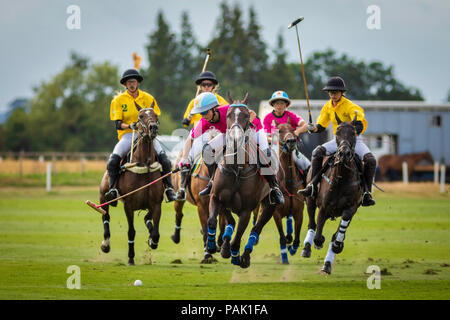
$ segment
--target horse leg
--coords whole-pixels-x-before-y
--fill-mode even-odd
[[[342,252],[344,245],[345,234],[348,227],[350,223],[354,213],[357,210],[354,208],[344,209],[341,219],[337,232],[335,234],[334,238],[332,242],[332,251],[336,254],[338,254]]]
[[[302,257],[309,258],[311,255],[311,250],[313,242],[313,240],[315,236],[315,231],[317,226],[315,220],[316,203],[315,200],[311,199],[308,197],[306,200],[308,216],[309,220],[308,225],[308,229],[307,234],[304,241],[304,247],[301,253]]]
[[[317,219],[317,228],[314,239],[314,245],[316,249],[322,249],[325,239],[322,233],[323,229],[326,219],[325,213],[323,208],[322,207],[319,211]]]
[[[289,214],[286,218],[286,234],[285,236],[287,244],[289,244],[291,243],[293,239],[292,235],[293,231],[293,218],[292,214]]]
[[[289,253],[292,255],[295,255],[300,245],[300,233],[303,220],[303,203],[301,206],[301,210],[295,212],[294,216],[293,216],[295,224],[294,235],[294,240],[292,245],[288,246]]]
[[[204,257],[201,263],[212,263],[213,261],[213,255],[207,251],[207,243],[208,235],[207,231],[208,213],[208,208],[206,208],[199,203],[197,207],[199,218],[201,224],[203,237]]]
[[[110,219],[109,210],[108,206],[105,206],[104,208],[107,213],[104,215],[102,215],[102,218],[104,230],[104,240],[103,240],[101,245],[101,249],[104,253],[108,253],[110,250],[110,228],[109,223],[110,225]]]
[[[219,252],[223,243],[223,236],[224,236],[227,223],[225,216],[227,211],[229,212],[228,210],[224,210],[224,212],[223,214],[219,214],[219,235],[217,241],[217,252]],[[231,216],[231,211],[230,214]]]
[[[134,210],[130,207],[125,205],[125,209],[128,225],[128,257],[129,259],[127,264],[131,266],[135,264],[134,261],[135,254],[134,245],[135,234],[136,234],[134,227]]]
[[[282,218],[280,213],[279,210],[275,210],[274,215],[273,213],[273,218],[279,233],[279,237],[281,254],[281,258],[282,264],[289,264],[287,252],[287,246],[286,248],[287,242],[286,237],[285,237],[283,228],[282,223]]]
[[[236,233],[230,245],[231,259],[231,263],[235,265],[239,265],[241,264],[240,253],[240,245],[242,236],[247,227],[250,220],[251,211],[241,211],[239,217]]]
[[[157,249],[159,241],[160,236],[159,231],[159,225],[161,214],[161,203],[156,203],[151,210],[152,212],[153,228],[150,234],[151,239],[149,240],[149,244],[152,250],[153,249]]]
[[[175,221],[175,229],[174,233],[171,237],[172,241],[177,244],[180,242],[181,222],[182,224],[183,213],[182,211],[185,201],[175,201],[174,203],[174,207],[176,212]]]
[[[206,249],[208,253],[212,254],[216,252],[216,244],[215,239],[217,223],[217,217],[219,213],[220,208],[220,204],[216,196],[212,195],[210,198],[209,211],[209,215],[207,223],[207,234]]]
[[[254,243],[257,241],[262,230],[265,225],[270,219],[274,213],[275,207],[274,205],[269,205],[269,201],[267,196],[263,201],[262,206],[263,204],[263,210],[256,224],[252,229],[246,246],[245,247],[244,253],[241,257],[241,262],[240,266],[243,268],[246,268],[250,266],[250,254],[253,250]]]
[[[224,215],[227,221],[227,225],[225,229],[224,233],[222,237],[223,241],[220,252],[221,252],[221,256],[226,259],[230,258],[231,254],[230,243],[232,235],[234,231],[236,222],[231,213],[229,210],[225,210]]]
[[[152,215],[151,211],[149,209],[146,215],[145,214],[144,221],[146,226],[149,232],[149,237],[147,242],[150,247],[151,239],[151,235],[153,230]]]

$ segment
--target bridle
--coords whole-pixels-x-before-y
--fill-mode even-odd
[[[157,118],[156,121],[155,120],[150,114],[147,121],[145,121],[142,116],[141,113],[148,113],[151,109],[153,112],[153,108],[144,108],[140,110],[138,118],[139,126],[140,127],[138,132],[142,138],[147,137],[151,139],[154,139],[158,133],[159,121]]]

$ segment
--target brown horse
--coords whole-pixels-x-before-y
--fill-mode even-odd
[[[129,246],[128,253],[128,265],[134,265],[134,241],[135,237],[134,220],[134,210],[148,210],[143,220],[149,231],[148,245],[153,249],[157,248],[160,235],[159,232],[159,225],[161,213],[161,204],[163,200],[163,192],[164,190],[162,181],[158,181],[150,187],[141,190],[122,199],[128,223],[128,242]],[[138,120],[139,118],[138,131],[140,135],[137,141],[136,149],[130,162],[136,162],[148,168],[157,161],[153,144],[153,139],[156,137],[158,128],[158,119],[152,107],[148,108],[142,108],[136,104],[139,111]],[[147,184],[152,181],[161,177],[161,170],[139,174],[128,171],[123,172],[120,176],[117,183],[117,188],[120,194],[125,194]],[[103,207],[107,214],[102,216],[104,228],[104,239],[101,246],[101,250],[107,254],[110,250],[110,224],[109,205]],[[107,171],[103,177],[100,187],[100,202],[105,203],[105,194],[109,188],[109,177]]]
[[[407,163],[408,171],[408,176],[410,176],[414,170],[417,165],[421,163],[432,164],[434,163],[434,159],[428,151],[401,155],[396,155],[390,154],[381,156],[378,160],[379,176],[378,180],[382,180],[387,178],[387,173],[391,170],[398,171],[402,172],[402,163],[405,162]]]
[[[196,206],[201,226],[201,232],[203,236],[203,244],[205,249],[204,253],[204,257],[201,263],[210,263],[214,261],[212,254],[206,250],[207,232],[207,222],[209,214],[209,206],[210,196],[199,196],[198,193],[205,188],[209,181],[210,180],[208,170],[202,159],[199,164],[198,172],[193,175],[191,173],[186,183],[187,194],[186,195],[186,200],[174,202],[174,208],[176,212],[175,223],[175,231],[171,238],[177,245],[180,241],[181,226],[183,215],[183,208],[186,201]],[[225,227],[225,219],[221,216],[219,217],[220,233],[217,243],[219,249],[223,241],[222,238]],[[177,192],[179,187],[180,175],[182,173],[177,173],[174,178],[174,184]],[[178,163],[181,157],[180,153],[177,162]],[[192,170],[192,168],[186,170]]]
[[[250,151],[254,154],[259,151],[249,148],[251,131],[250,114],[247,105],[248,93],[245,97],[242,101],[233,101],[227,112],[227,132],[226,136],[227,148],[223,161],[219,165],[219,169],[215,173],[214,182],[210,197],[208,227],[207,250],[211,253],[216,251],[215,237],[217,222],[217,216],[221,214],[225,215],[228,224],[225,230],[221,252],[223,258],[232,257],[231,263],[246,268],[250,266],[250,254],[264,226],[272,216],[275,206],[270,204],[269,197],[269,189],[263,178],[259,173],[255,158],[250,159]],[[262,202],[263,212],[252,229],[243,256],[239,255],[241,238],[248,225],[252,211]],[[231,239],[236,223],[230,211],[236,214],[239,218],[237,229],[232,243]]]
[[[325,239],[322,234],[324,225],[327,219],[341,217],[341,220],[337,232],[333,235],[323,267],[321,271],[326,274],[330,274],[332,265],[334,261],[334,255],[342,252],[344,244],[345,232],[358,208],[361,202],[362,196],[362,192],[361,183],[355,157],[354,147],[356,142],[356,131],[353,122],[342,122],[337,118],[339,124],[336,131],[336,140],[338,148],[335,156],[325,157],[324,162],[324,168],[327,168],[322,176],[316,199],[307,198],[307,205],[310,224],[309,229],[315,230],[314,244],[317,249],[322,249]],[[316,226],[315,219],[315,211],[318,206],[319,210]],[[308,176],[308,180],[311,180],[311,170],[309,170]],[[327,164],[331,157],[332,162],[331,166],[327,166]],[[311,249],[305,245],[305,250]]]
[[[277,206],[273,214],[273,218],[277,227],[279,233],[281,254],[283,264],[289,264],[287,253],[288,249],[291,255],[295,254],[300,245],[300,233],[303,220],[304,197],[296,192],[305,186],[296,169],[292,153],[296,151],[297,139],[294,133],[295,129],[288,123],[278,125],[279,135],[279,150],[280,166],[284,173],[284,179],[279,181],[285,200],[285,204]],[[288,230],[292,227],[292,216],[295,222],[294,235],[294,241],[287,249],[286,245],[292,242],[292,231]],[[282,223],[283,217],[286,217],[287,223],[287,235],[284,234]]]

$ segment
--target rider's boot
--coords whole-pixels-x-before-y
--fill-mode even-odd
[[[199,193],[200,196],[205,196],[209,195],[212,189],[213,184],[214,176],[217,166],[217,165],[215,162],[211,164],[207,164],[205,163],[208,169],[208,174],[209,172],[210,179],[206,187],[201,191]]]
[[[366,187],[362,200],[362,206],[371,206],[375,204],[375,202],[371,194],[373,180],[375,175],[376,167],[376,160],[372,153],[367,153],[369,154],[364,155],[363,161],[364,165],[364,168],[363,173]]]
[[[323,158],[326,154],[326,150],[323,146],[319,146],[315,148],[312,154],[311,165],[311,182],[307,185],[305,189],[300,190],[297,192],[306,197],[315,197],[317,193],[317,185],[320,180],[316,176],[320,171],[322,167]]]
[[[276,205],[280,204],[284,204],[284,197],[280,189],[278,184],[276,175],[265,175],[264,177],[267,181],[269,185],[270,189],[269,198],[270,203]]]
[[[116,188],[116,184],[120,173],[120,165],[121,157],[115,153],[111,154],[107,164],[107,169],[109,177],[109,190],[105,195],[105,199],[107,202],[117,198],[119,196],[118,191]],[[115,201],[110,203],[111,206],[116,207],[117,205],[117,201]]]
[[[177,197],[174,191],[171,175],[169,175],[163,179],[163,182],[165,186],[164,194],[165,194],[167,200],[165,201],[170,202],[175,201]],[[171,173],[172,165],[169,159],[164,151],[163,151],[158,154],[158,158],[162,166],[162,175],[167,175],[170,171]]]

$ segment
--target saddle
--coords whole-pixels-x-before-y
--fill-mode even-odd
[[[130,162],[131,156],[131,149],[127,154],[127,156],[122,159],[120,165],[120,169],[119,174],[121,174],[126,171],[128,171],[132,172],[136,174],[144,174],[153,172],[158,171],[162,172],[162,166],[160,162],[156,161],[148,165],[144,163],[134,162]],[[136,145],[134,145],[134,150],[136,147]]]

